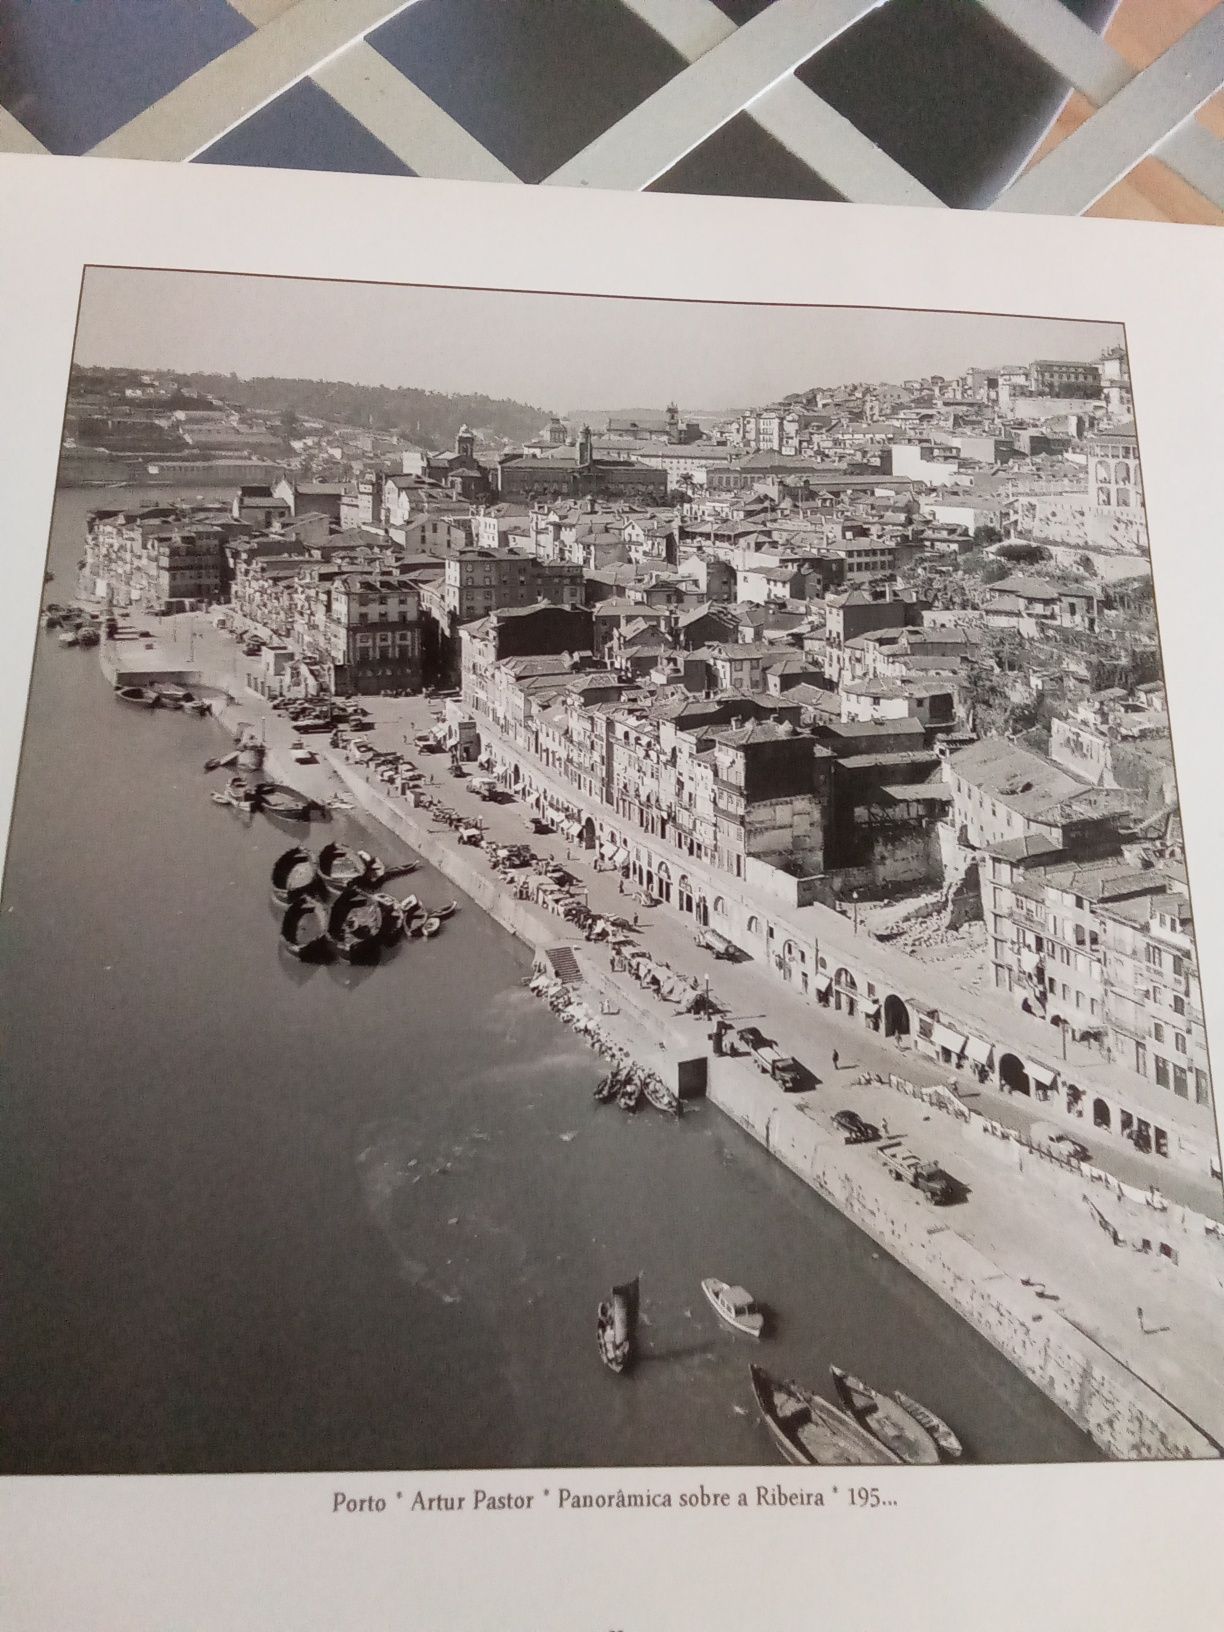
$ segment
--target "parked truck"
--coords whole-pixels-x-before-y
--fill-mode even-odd
[[[767,1038],[757,1027],[748,1026],[739,1029],[738,1037],[758,1068],[781,1086],[784,1091],[795,1091],[802,1086],[802,1070],[794,1058],[783,1054],[772,1039]]]
[[[935,1163],[922,1159],[898,1141],[879,1147],[879,1153],[885,1166],[895,1180],[906,1183],[917,1189],[936,1205],[944,1205],[957,1199],[958,1188],[954,1179]]]

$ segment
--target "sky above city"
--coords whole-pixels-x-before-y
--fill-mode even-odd
[[[81,364],[326,379],[513,398],[564,414],[578,408],[660,408],[673,398],[688,412],[762,404],[788,393],[860,380],[888,381],[1046,357],[1089,361],[1123,337],[1117,325],[1038,319],[872,309],[764,307],[393,286],[94,267],[86,275],[75,357]]]

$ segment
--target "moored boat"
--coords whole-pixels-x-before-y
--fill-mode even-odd
[[[92,647],[100,644],[101,637],[97,628],[91,624],[79,628],[77,634],[77,643],[83,647]]]
[[[631,1112],[636,1110],[640,1102],[643,1091],[643,1085],[639,1076],[632,1069],[622,1081],[617,1091],[617,1104],[624,1110]]]
[[[749,1368],[755,1400],[775,1443],[789,1461],[799,1465],[836,1466],[864,1466],[897,1464],[900,1459],[841,1411],[795,1382],[778,1380],[755,1363]]]
[[[458,902],[453,900],[444,906],[430,908],[422,907],[422,911],[429,917],[442,921],[451,917],[457,910]]]
[[[908,1464],[929,1465],[939,1462],[939,1451],[930,1433],[894,1398],[883,1394],[834,1365],[829,1368],[838,1394],[849,1412],[863,1428],[900,1460]]]
[[[341,892],[366,880],[368,869],[367,863],[357,851],[335,842],[331,842],[323,846],[318,857],[318,875],[325,890],[333,897],[339,896]]]
[[[78,631],[74,628],[62,628],[57,638],[60,645],[66,647],[74,647],[78,645],[79,641]]]
[[[613,1286],[610,1301],[600,1303],[597,1312],[597,1338],[600,1356],[604,1364],[617,1373],[623,1373],[633,1361],[639,1298],[639,1276],[630,1281]]]
[[[271,874],[272,893],[275,899],[286,904],[310,890],[317,880],[317,869],[313,856],[304,847],[296,846],[281,854],[274,863]]]
[[[203,716],[212,712],[212,703],[207,699],[193,698],[182,705],[183,711],[196,716]]]
[[[328,932],[327,915],[320,903],[308,897],[301,897],[290,902],[282,919],[280,934],[281,944],[289,954],[302,961],[317,962],[325,961],[331,956],[332,947]]]
[[[159,700],[158,694],[152,688],[138,685],[116,687],[114,693],[117,700],[136,706],[147,708],[152,708],[158,706]]]
[[[382,910],[382,921],[381,936],[383,944],[387,946],[395,944],[405,933],[405,920],[402,908],[398,900],[388,894],[380,893],[373,898]]]
[[[897,1403],[929,1433],[944,1460],[951,1461],[959,1460],[963,1455],[963,1446],[958,1437],[946,1422],[930,1409],[898,1389],[893,1396]]]
[[[421,927],[421,933],[427,938],[431,938],[437,935],[441,927],[441,920],[436,916],[426,916]]]
[[[155,688],[159,694],[162,706],[173,709],[181,709],[186,703],[195,701],[193,693],[179,685],[166,682],[157,682]]]
[[[730,1284],[716,1278],[711,1277],[701,1280],[701,1289],[716,1312],[725,1323],[741,1333],[759,1339],[764,1331],[764,1316],[749,1293],[741,1286]]]
[[[679,1099],[655,1074],[651,1073],[646,1077],[643,1087],[644,1096],[654,1108],[666,1114],[677,1116],[681,1115],[682,1107]]]
[[[332,903],[328,918],[328,938],[335,951],[345,961],[352,963],[372,963],[378,960],[382,943],[384,912],[379,900],[351,888],[341,892]]]
[[[273,782],[259,782],[254,789],[258,808],[261,812],[293,820],[309,820],[317,807],[314,801],[289,786]]]

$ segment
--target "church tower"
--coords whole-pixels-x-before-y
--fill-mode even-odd
[[[673,444],[679,443],[681,439],[681,431],[678,405],[673,401],[667,406],[667,437],[669,442]]]
[[[590,467],[593,463],[593,442],[591,429],[588,425],[584,425],[581,432],[578,449],[578,465],[580,469]]]
[[[474,463],[474,435],[467,426],[463,425],[457,434],[455,448],[456,457],[469,464]]]

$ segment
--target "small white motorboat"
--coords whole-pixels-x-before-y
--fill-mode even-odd
[[[762,1337],[765,1322],[763,1313],[758,1309],[752,1296],[742,1287],[730,1284],[715,1278],[702,1279],[701,1288],[707,1299],[721,1318],[734,1329],[755,1338]]]

